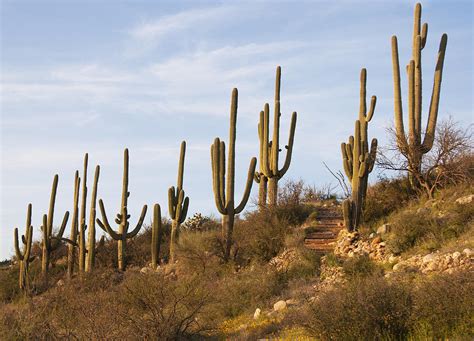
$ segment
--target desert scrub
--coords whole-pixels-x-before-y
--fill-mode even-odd
[[[361,256],[356,256],[345,260],[342,265],[342,268],[345,275],[350,278],[363,277],[372,276],[383,275],[383,270],[380,266],[370,259],[368,255],[359,255]]]

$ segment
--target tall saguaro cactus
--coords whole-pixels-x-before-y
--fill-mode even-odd
[[[100,167],[101,166],[97,165],[95,171],[94,179],[91,197],[91,203],[89,217],[88,238],[85,271],[90,273],[93,269],[95,264],[96,240],[96,227],[95,229],[96,216],[97,189],[100,173]]]
[[[372,118],[374,113],[376,102],[376,97],[372,96],[370,108],[367,112],[366,99],[366,70],[362,68],[360,80],[361,81],[360,90],[360,107],[358,120],[355,121],[355,129],[354,136],[350,136],[348,143],[342,143],[341,148],[344,170],[346,175],[351,182],[351,198],[347,199],[343,202],[343,211],[346,228],[351,231],[357,229],[361,220],[363,207],[367,190],[368,176],[373,169],[375,161],[377,148],[377,139],[372,139],[370,150],[368,144],[368,123]]]
[[[67,270],[68,278],[72,278],[74,270],[75,260],[75,250],[77,245],[76,240],[77,242],[78,228],[78,205],[79,199],[80,179],[78,171],[76,171],[75,174],[74,188],[73,203],[73,212],[71,225],[70,240],[71,241],[68,245]]]
[[[43,275],[47,275],[49,269],[50,257],[51,252],[58,248],[63,237],[64,232],[69,216],[69,212],[67,211],[65,212],[64,217],[56,236],[53,235],[53,224],[55,204],[58,182],[58,177],[57,173],[54,177],[50,199],[49,208],[48,214],[44,214],[43,217],[42,232],[43,232],[42,255],[42,271]]]
[[[236,130],[237,117],[238,95],[238,90],[234,87],[231,99],[230,122],[229,143],[227,169],[227,175],[225,168],[226,163],[225,148],[225,142],[220,140],[217,136],[211,146],[211,158],[213,182],[213,188],[216,207],[222,215],[222,227],[223,237],[225,241],[225,247],[224,260],[228,262],[230,255],[235,215],[241,213],[248,201],[253,183],[253,178],[256,166],[256,158],[252,157],[249,167],[246,184],[242,200],[238,205],[235,205],[234,197],[235,181],[235,152]]]
[[[117,241],[118,255],[118,268],[123,271],[126,266],[126,240],[135,236],[139,232],[146,214],[147,209],[147,205],[144,205],[136,227],[130,232],[128,232],[130,215],[128,213],[128,198],[130,194],[128,190],[129,174],[129,154],[128,149],[124,149],[124,164],[123,175],[122,196],[120,212],[115,220],[118,225],[118,231],[116,232],[112,229],[108,221],[104,205],[102,199],[99,200],[99,205],[102,217],[102,221],[99,219],[96,220],[100,227],[111,236],[111,238]]]
[[[152,231],[151,250],[152,260],[151,264],[153,269],[156,269],[159,263],[159,257],[160,249],[162,234],[161,209],[159,204],[155,204],[154,207],[153,214]]]
[[[440,42],[434,76],[434,81],[428,115],[428,120],[422,141],[422,79],[421,52],[425,45],[427,40],[428,24],[425,22],[421,28],[421,14],[422,8],[420,2],[415,5],[412,50],[412,57],[407,66],[408,82],[408,124],[409,132],[407,137],[405,133],[401,94],[401,88],[399,58],[397,37],[392,35],[392,58],[394,89],[394,114],[397,143],[400,151],[406,157],[408,164],[409,176],[412,187],[416,188],[418,185],[413,175],[420,172],[423,155],[430,151],[433,145],[435,134],[438,112],[443,68],[447,43],[447,34],[443,34]]]
[[[293,112],[291,120],[288,143],[285,147],[287,152],[283,167],[279,170],[279,153],[281,152],[279,144],[280,136],[280,118],[281,114],[280,109],[281,70],[278,65],[276,72],[275,91],[274,110],[273,133],[272,140],[269,142],[269,132],[270,128],[269,119],[269,106],[267,102],[264,107],[264,111],[260,113],[260,121],[258,126],[260,145],[260,154],[259,158],[260,164],[260,171],[255,174],[255,179],[259,184],[259,206],[265,206],[268,194],[268,203],[271,205],[276,205],[278,196],[278,181],[282,178],[289,168],[291,161],[297,117],[297,113]]]
[[[18,232],[18,228],[15,228],[14,233],[14,243],[16,255],[19,263],[19,288],[22,290],[27,291],[29,287],[29,276],[28,278],[29,263],[33,260],[30,257],[32,243],[33,229],[31,224],[32,206],[31,202],[28,206],[26,221],[26,229],[25,233],[21,238],[23,246],[23,253],[20,249],[19,244]]]
[[[87,189],[87,178],[88,156],[87,152],[84,157],[84,161],[82,179],[82,184],[81,199],[79,219],[78,230],[78,249],[79,257],[78,262],[79,266],[79,272],[84,272],[85,270],[86,254],[87,250],[85,233],[87,228],[86,221],[86,211]]]
[[[189,205],[189,198],[185,196],[183,188],[184,165],[186,148],[186,142],[182,140],[181,146],[179,164],[178,168],[177,187],[171,186],[168,191],[168,199],[169,213],[172,221],[172,225],[170,243],[170,262],[173,263],[175,259],[175,249],[177,236],[180,224],[182,224],[186,218]]]

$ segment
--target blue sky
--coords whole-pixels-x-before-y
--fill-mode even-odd
[[[121,185],[123,148],[130,148],[130,210],[132,222],[136,221],[141,205],[159,202],[167,214],[167,188],[175,183],[180,141],[185,139],[188,144],[184,185],[191,201],[190,213],[217,214],[212,197],[209,147],[215,135],[227,140],[230,96],[233,87],[240,89],[237,135],[237,198],[241,195],[250,158],[258,153],[257,118],[263,104],[272,101],[275,67],[282,65],[282,135],[287,138],[290,114],[297,110],[298,119],[293,162],[286,176],[319,186],[334,181],[321,164],[324,160],[332,169],[341,169],[339,144],[351,134],[358,109],[359,77],[360,67],[368,68],[368,95],[378,95],[378,103],[369,134],[385,144],[385,128],[392,124],[393,114],[390,38],[395,33],[398,37],[402,65],[409,60],[414,1],[299,1],[289,2],[187,1],[1,1],[1,171],[0,260],[13,253],[13,227],[23,230],[27,205],[32,202],[34,235],[39,238],[41,217],[47,208],[53,174],[60,174],[55,223],[59,224],[64,211],[71,208],[74,171],[81,168],[84,152],[90,156],[89,179],[96,163],[102,166],[98,193],[113,216],[119,205]],[[439,40],[443,31],[449,35],[441,97],[440,118],[452,117],[466,125],[473,122],[473,7],[470,1],[425,1],[423,5],[423,20],[429,23],[428,43],[423,52],[424,84],[424,109],[426,113]],[[256,186],[251,195],[258,195]]]

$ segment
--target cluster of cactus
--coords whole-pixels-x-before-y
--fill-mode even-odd
[[[281,151],[279,144],[280,136],[280,116],[281,118],[280,105],[281,73],[281,67],[278,66],[276,72],[274,110],[273,132],[272,141],[269,140],[270,123],[269,114],[269,103],[264,104],[264,110],[260,112],[260,117],[258,126],[259,144],[259,171],[255,173],[254,179],[259,185],[258,204],[260,208],[267,206],[267,199],[270,206],[276,205],[278,198],[278,182],[285,174],[289,168],[291,161],[297,117],[297,112],[292,113],[288,143],[285,147],[287,150],[286,158],[283,167],[279,170],[279,154]]]
[[[257,161],[255,157],[252,158],[250,163],[243,198],[237,206],[235,203],[234,197],[235,177],[235,152],[236,130],[237,117],[238,95],[238,91],[235,87],[232,92],[230,114],[230,122],[229,143],[227,167],[227,175],[225,170],[226,164],[225,142],[216,137],[211,147],[211,159],[212,169],[213,189],[216,207],[222,216],[222,234],[225,245],[224,248],[224,260],[228,261],[230,256],[235,215],[241,213],[247,204],[251,190]]]
[[[368,124],[372,118],[375,110],[376,101],[376,97],[372,96],[369,110],[367,112],[366,95],[366,70],[362,68],[360,76],[360,103],[359,116],[355,123],[355,128],[354,135],[349,137],[348,143],[342,143],[341,148],[344,171],[351,183],[351,197],[347,199],[343,202],[343,211],[345,224],[346,228],[350,231],[357,229],[360,223],[364,203],[367,189],[369,173],[373,170],[377,149],[377,139],[372,139],[370,149],[368,142]]]
[[[18,232],[18,228],[14,228],[14,243],[16,256],[19,263],[19,288],[25,291],[29,289],[29,279],[28,275],[29,267],[30,262],[34,259],[30,257],[32,244],[33,232],[33,228],[31,224],[32,206],[31,202],[28,206],[27,212],[25,234],[21,238],[23,246],[23,251],[20,250],[19,243]]]
[[[392,36],[392,56],[394,91],[394,113],[397,142],[399,149],[406,158],[408,165],[410,182],[413,188],[419,187],[413,174],[419,174],[423,155],[429,152],[433,145],[435,135],[439,104],[443,67],[447,42],[447,34],[443,34],[440,42],[434,76],[434,81],[429,110],[429,114],[423,141],[422,140],[422,80],[421,51],[425,46],[427,39],[428,26],[425,22],[421,28],[421,3],[415,5],[412,50],[412,57],[407,66],[408,82],[408,126],[409,130],[408,137],[406,135],[403,120],[399,58],[397,36]]]

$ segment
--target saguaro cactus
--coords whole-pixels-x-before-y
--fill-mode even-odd
[[[376,97],[372,96],[371,103],[369,111],[367,111],[366,100],[366,70],[362,68],[361,75],[360,102],[359,119],[355,121],[355,129],[354,136],[350,136],[348,143],[341,143],[341,149],[344,169],[346,175],[351,182],[351,190],[352,188],[351,198],[347,199],[343,202],[343,211],[346,228],[351,231],[357,229],[360,223],[365,198],[367,189],[368,177],[374,166],[377,148],[377,139],[372,139],[370,151],[368,145],[368,123],[372,118],[374,113],[376,102]]]
[[[429,110],[429,114],[423,141],[421,128],[422,114],[422,80],[421,51],[425,46],[427,39],[428,26],[425,22],[421,29],[421,4],[417,3],[415,7],[412,49],[412,58],[407,65],[408,83],[408,121],[409,133],[407,138],[404,127],[401,93],[399,58],[397,37],[392,35],[392,57],[394,88],[394,117],[398,148],[407,160],[408,164],[410,182],[413,188],[419,187],[413,175],[420,172],[423,155],[430,151],[433,145],[435,134],[438,113],[443,67],[447,42],[447,34],[443,34],[440,42],[434,76],[434,81]]]
[[[180,224],[182,224],[186,218],[189,205],[189,198],[185,197],[185,193],[183,189],[183,184],[184,166],[186,146],[186,142],[182,141],[181,145],[178,171],[177,184],[176,188],[173,186],[168,189],[168,199],[169,213],[172,220],[172,225],[170,243],[170,263],[174,262],[175,258],[175,248],[176,240]]]
[[[87,227],[85,222],[86,212],[87,188],[87,178],[88,156],[87,152],[84,157],[83,173],[82,178],[81,205],[80,203],[80,215],[78,227],[78,244],[79,257],[78,264],[79,272],[85,272],[86,253],[87,251],[85,234]]]
[[[245,189],[241,202],[236,207],[234,199],[235,175],[235,152],[236,130],[237,116],[238,94],[238,90],[234,88],[232,94],[231,102],[229,142],[227,172],[227,179],[225,168],[226,161],[225,158],[225,143],[217,137],[211,147],[211,158],[213,182],[213,188],[216,206],[218,210],[222,215],[222,229],[225,245],[224,260],[228,261],[230,254],[232,243],[232,238],[235,215],[242,212],[249,198],[253,182],[253,178],[256,166],[256,158],[252,157],[249,167]]]
[[[72,278],[74,270],[75,260],[75,250],[77,245],[78,223],[78,206],[79,198],[80,180],[78,171],[76,171],[75,174],[74,188],[73,205],[73,212],[71,225],[70,240],[71,241],[68,245],[67,270],[68,278]]]
[[[159,263],[159,257],[160,249],[162,234],[161,209],[159,203],[154,205],[153,216],[152,231],[151,250],[152,260],[151,264],[153,269],[156,269]]]
[[[27,291],[29,287],[29,276],[28,278],[29,263],[34,259],[30,257],[31,248],[32,244],[33,228],[31,224],[32,205],[31,202],[28,206],[26,221],[26,229],[25,233],[21,238],[23,246],[23,251],[22,253],[19,246],[18,229],[19,228],[15,228],[14,233],[14,243],[16,255],[19,263],[19,288],[22,290]]]
[[[65,240],[63,238],[64,231],[68,220],[69,214],[68,210],[65,212],[64,217],[56,236],[53,235],[53,224],[55,203],[58,183],[58,176],[57,173],[54,177],[50,199],[49,210],[48,214],[44,214],[43,217],[42,232],[43,232],[42,255],[42,271],[43,275],[47,275],[49,268],[50,256],[51,252],[55,250],[60,244],[61,240]]]
[[[147,205],[144,205],[136,227],[130,232],[128,232],[130,215],[128,213],[128,198],[130,194],[128,190],[129,175],[129,154],[128,149],[124,149],[124,164],[123,175],[122,196],[120,213],[118,213],[115,221],[118,225],[118,232],[115,232],[111,227],[108,221],[104,205],[102,199],[99,200],[99,205],[102,217],[102,221],[99,219],[96,220],[100,227],[111,236],[111,238],[117,241],[118,253],[118,268],[123,271],[126,266],[126,241],[128,238],[132,238],[139,232],[146,214],[147,209]]]
[[[91,198],[91,204],[89,216],[88,244],[88,248],[86,256],[85,272],[91,272],[94,267],[95,263],[96,241],[96,227],[95,229],[96,213],[97,189],[100,173],[100,165],[96,165],[94,180]],[[83,198],[86,196],[84,194]]]
[[[272,205],[276,205],[278,196],[278,181],[282,178],[289,168],[291,161],[297,117],[297,112],[292,113],[288,143],[285,147],[287,150],[286,158],[283,167],[279,170],[279,154],[281,151],[279,146],[280,122],[280,118],[281,114],[280,109],[281,70],[278,65],[276,72],[274,111],[273,133],[272,140],[269,142],[269,106],[267,102],[264,107],[264,111],[260,113],[260,121],[258,126],[260,145],[260,154],[259,158],[260,164],[260,171],[255,174],[255,179],[259,184],[259,206],[265,206],[268,193],[268,204]],[[267,191],[267,181],[268,183],[268,192]]]

